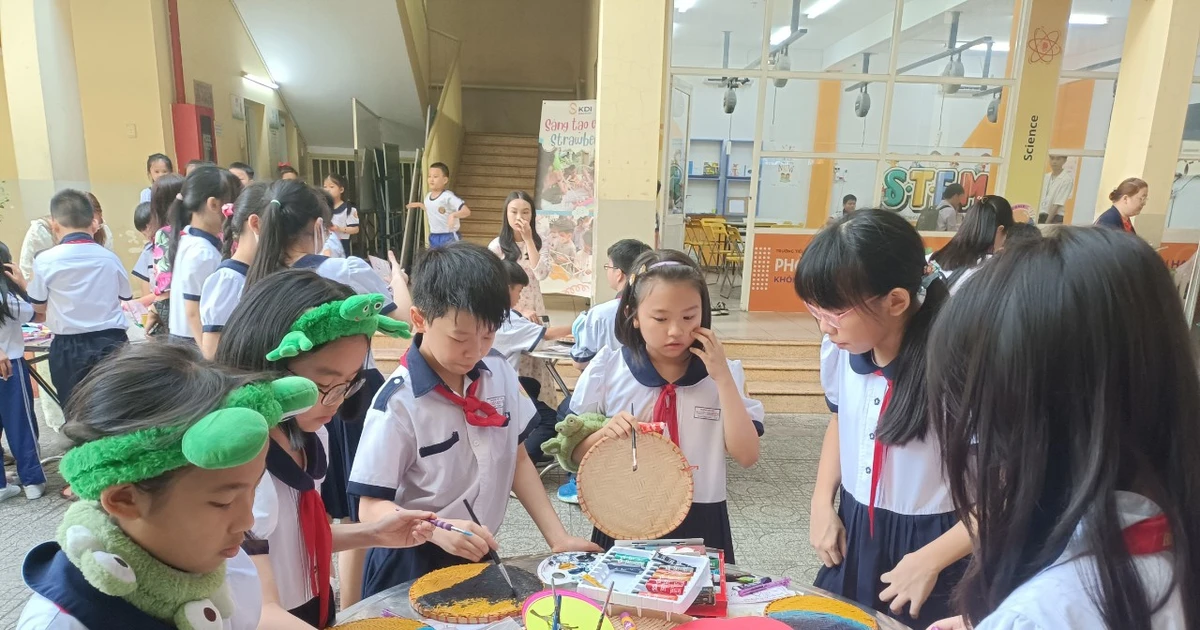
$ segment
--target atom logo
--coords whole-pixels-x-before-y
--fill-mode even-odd
[[[1049,63],[1062,53],[1061,36],[1061,31],[1053,31],[1047,32],[1043,27],[1037,27],[1033,36],[1028,43],[1030,54],[1030,63]]]

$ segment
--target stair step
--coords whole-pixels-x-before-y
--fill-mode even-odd
[[[791,361],[799,362],[820,360],[820,341],[792,341],[732,339],[722,341],[727,357],[734,359],[770,359],[778,362]]]
[[[473,213],[480,210],[499,213],[503,213],[505,204],[504,205],[505,198],[493,197],[477,197],[471,201],[469,205]]]
[[[472,199],[487,197],[491,197],[498,198],[502,200],[506,198],[509,193],[512,192],[512,188],[503,187],[471,186],[458,186],[455,192],[469,204]]]
[[[471,145],[469,144],[463,147],[463,155],[468,156],[509,156],[530,158],[531,157],[536,159],[540,150],[538,146],[504,145],[499,145],[477,144]]]
[[[461,176],[460,179],[472,176],[485,176],[518,177],[532,180],[536,179],[536,166],[527,167],[523,166],[514,166],[498,164],[485,164],[465,163],[460,166],[459,172]]]
[[[466,146],[481,145],[531,146],[536,147],[540,144],[537,136],[470,133],[465,136],[464,143]]]
[[[536,179],[532,177],[493,175],[483,175],[471,173],[467,173],[460,171],[460,175],[457,179],[456,184],[459,188],[476,187],[489,187],[504,188],[510,190],[532,190],[536,185]]]
[[[491,167],[495,166],[508,167],[515,167],[523,169],[537,169],[537,156],[504,155],[490,154],[464,154],[460,159],[460,169],[467,169],[475,167]]]
[[[812,414],[828,414],[829,410],[823,395],[759,395],[753,397],[763,405],[765,413]]]
[[[499,223],[476,222],[464,221],[460,228],[460,235],[464,237],[470,236],[475,237],[488,237],[484,244],[489,243],[491,239],[495,238],[499,235],[500,227]]]
[[[499,223],[503,215],[503,211],[498,208],[479,205],[472,203],[469,206],[471,210],[471,214],[468,218],[463,219],[464,223],[478,221]]]

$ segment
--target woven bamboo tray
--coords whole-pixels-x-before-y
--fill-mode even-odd
[[[348,622],[336,626],[331,630],[418,630],[431,628],[426,624],[415,620],[381,617]]]
[[[657,539],[678,528],[692,506],[694,484],[690,466],[681,451],[668,439],[657,434],[647,433],[638,436],[638,471],[632,471],[632,446],[630,438],[610,438],[600,441],[587,452],[581,461],[577,480],[580,506],[584,514],[599,530],[617,540]]]

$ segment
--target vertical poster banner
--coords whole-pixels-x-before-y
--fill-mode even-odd
[[[1051,142],[1058,90],[1058,81],[1061,69],[1072,0],[1039,0],[1031,3],[1027,41],[1020,54],[1019,86],[1015,108],[1004,195],[1012,204],[1015,211],[1026,210],[1036,215],[1040,202]]]
[[[543,240],[542,255],[550,258],[549,276],[541,280],[541,292],[583,296],[591,295],[593,244],[592,228],[596,206],[594,187],[596,128],[596,105],[594,100],[577,101],[543,101],[539,138],[539,155],[534,199],[537,207],[537,229]]]

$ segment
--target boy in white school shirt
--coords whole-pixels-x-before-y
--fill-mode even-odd
[[[35,258],[32,278],[27,291],[37,313],[46,313],[46,325],[54,335],[49,352],[50,378],[65,409],[74,389],[99,361],[128,341],[122,302],[130,300],[132,293],[128,276],[121,262],[113,252],[96,243],[94,236],[97,227],[93,208],[86,194],[76,190],[64,189],[51,198],[51,227],[59,244]]]
[[[458,229],[460,220],[470,215],[471,211],[462,199],[447,189],[450,174],[448,166],[438,161],[429,167],[427,178],[428,192],[423,202],[415,202],[407,205],[409,209],[421,208],[426,212],[429,231],[430,248],[437,247],[460,239]]]
[[[455,525],[476,534],[471,537],[438,529],[430,542],[412,549],[371,549],[368,553],[361,592],[364,598],[440,568],[480,560],[496,543],[493,535],[503,523],[510,490],[517,495],[555,552],[600,550],[589,541],[568,535],[549,501],[535,468],[521,444],[536,415],[534,404],[519,386],[516,372],[499,353],[491,352],[493,338],[508,312],[508,283],[500,260],[487,249],[466,241],[427,250],[417,265],[413,281],[411,319],[417,334],[397,369],[374,398],[350,477],[349,492],[360,497],[359,516],[364,524],[379,520],[399,506],[409,509],[429,509]],[[473,523],[463,501],[471,504],[482,525]]]

